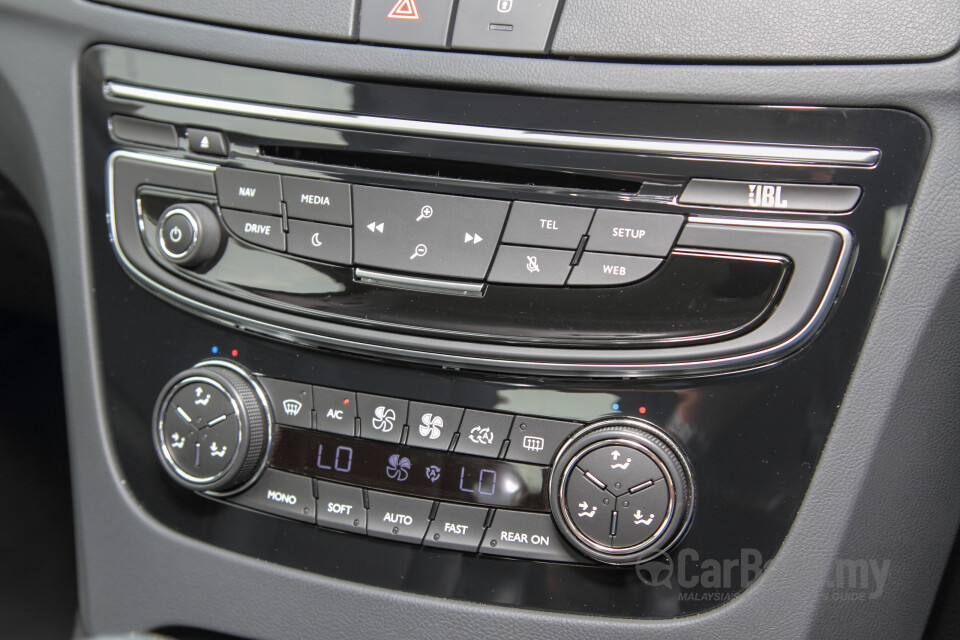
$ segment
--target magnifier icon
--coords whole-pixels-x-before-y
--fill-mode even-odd
[[[430,205],[426,205],[421,208],[420,216],[415,220],[418,222],[423,219],[429,219],[433,214],[433,210]]]
[[[415,251],[410,257],[410,260],[420,257],[425,256],[427,253],[428,249],[426,245],[421,243],[416,246]]]

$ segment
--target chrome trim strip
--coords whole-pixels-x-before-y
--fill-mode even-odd
[[[438,280],[434,279],[379,272],[358,267],[354,269],[355,278],[362,283],[413,290],[464,296],[479,297],[483,295],[485,284],[457,281]]]
[[[489,358],[410,349],[355,341],[280,326],[219,309],[180,294],[151,279],[137,269],[124,253],[118,241],[115,216],[114,163],[120,157],[215,172],[216,165],[117,149],[107,159],[108,213],[110,240],[123,268],[147,289],[188,311],[198,313],[209,320],[274,338],[309,346],[326,346],[346,351],[405,359],[414,359],[444,366],[531,372],[560,375],[585,375],[607,377],[647,377],[661,375],[701,374],[745,369],[769,363],[778,355],[795,347],[812,335],[826,317],[840,288],[853,251],[853,238],[851,232],[843,226],[831,223],[811,223],[729,218],[689,217],[688,223],[808,230],[825,230],[837,233],[842,239],[841,252],[823,297],[812,317],[797,333],[780,343],[757,351],[710,360],[672,362],[620,363],[579,363]]]
[[[880,150],[873,148],[828,147],[754,143],[556,133],[497,127],[433,122],[290,107],[142,87],[108,80],[103,87],[104,98],[115,100],[128,100],[241,115],[376,132],[523,145],[580,149],[729,162],[842,166],[869,168],[877,165],[881,156]]]

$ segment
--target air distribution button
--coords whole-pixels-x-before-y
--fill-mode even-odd
[[[588,425],[574,435],[559,451],[553,465],[550,482],[551,511],[563,536],[584,555],[607,564],[634,564],[648,560],[672,547],[685,532],[692,517],[694,498],[691,468],[678,445],[664,432],[648,422],[631,418],[611,418]]]
[[[241,489],[254,480],[260,471],[270,442],[270,411],[264,390],[246,370],[232,363],[209,361],[174,376],[161,391],[154,412],[154,442],[163,468],[178,483],[190,489],[223,493]]]

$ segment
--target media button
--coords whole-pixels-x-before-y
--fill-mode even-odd
[[[353,487],[317,480],[317,500],[316,523],[320,526],[349,532],[366,533],[367,513],[364,507],[362,489],[358,487]]]
[[[358,393],[357,397],[360,422],[360,437],[395,443],[400,443],[403,427],[407,419],[408,401],[399,399]]]
[[[484,531],[484,525],[489,509],[460,505],[441,503],[424,539],[425,546],[449,549],[467,552],[476,552],[481,542]]]
[[[288,244],[287,248],[288,253],[324,262],[343,265],[350,265],[352,261],[352,233],[349,228],[333,225],[299,221],[290,219],[288,223],[289,227],[287,240]]]
[[[587,233],[594,211],[586,208],[526,202],[514,202],[510,211],[502,242],[513,244],[572,249],[577,249],[583,235]]]
[[[282,219],[278,216],[265,215],[227,209],[221,209],[221,213],[227,228],[243,240],[251,244],[282,252],[285,248],[285,235],[282,229]]]
[[[508,436],[513,419],[512,415],[471,410],[466,410],[462,421],[460,433],[455,452],[460,453],[494,458],[498,457],[502,445]]]
[[[287,206],[288,217],[340,225],[350,225],[352,221],[351,196],[350,185],[346,183],[318,180],[283,175],[282,181],[284,200]]]
[[[586,247],[588,251],[593,251],[662,257],[667,255],[672,247],[685,219],[682,215],[601,209],[597,211],[589,231],[589,239]]]
[[[574,251],[565,251],[535,247],[524,247],[508,245],[501,245],[499,249],[488,279],[492,283],[515,284],[538,286],[563,286],[571,269],[570,264],[574,255]]]
[[[576,423],[523,416],[515,416],[511,430],[509,447],[505,457],[509,460],[545,465],[551,464],[554,456],[561,444],[581,425]]]
[[[453,437],[459,426],[464,410],[460,408],[416,402],[411,402],[409,406],[409,431],[406,445],[435,449],[446,451],[449,447]]]
[[[311,386],[283,380],[261,377],[260,381],[269,396],[275,423],[311,429],[311,413],[313,408]]]
[[[480,547],[480,553],[485,554],[557,562],[585,562],[569,548],[556,528],[550,514],[531,513],[499,509],[496,513]]]
[[[433,505],[433,501],[372,491],[368,491],[369,504],[367,526],[367,531],[370,536],[393,539],[416,544],[421,543],[430,522],[429,518]]]
[[[580,261],[573,269],[567,282],[568,286],[612,286],[628,284],[644,279],[651,274],[662,264],[663,260],[658,258],[602,253],[584,252]]]
[[[357,414],[357,407],[356,394],[337,389],[313,386],[313,401],[316,414],[316,426],[320,430],[350,436],[354,436],[355,428],[355,418]]]
[[[281,215],[281,184],[279,175],[231,168],[220,167],[216,172],[217,191],[220,205],[224,207],[253,211],[277,215]]]

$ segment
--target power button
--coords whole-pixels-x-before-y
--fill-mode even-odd
[[[219,248],[221,235],[219,220],[209,207],[196,203],[174,204],[167,208],[159,219],[157,227],[157,239],[160,252],[168,261],[184,266],[193,266],[203,263],[214,255]]]

